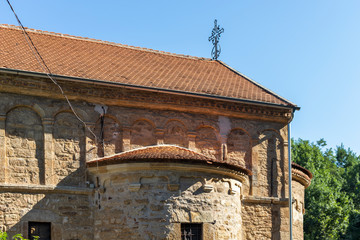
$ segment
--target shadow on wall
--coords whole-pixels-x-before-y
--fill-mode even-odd
[[[115,154],[121,152],[123,148],[122,145],[122,134],[121,125],[115,117],[108,115],[99,118],[95,125],[94,133],[101,139],[104,141],[97,143],[97,157],[101,157]],[[93,141],[95,141],[93,138],[92,137]]]
[[[85,172],[85,137],[84,128],[74,115],[68,112],[62,112],[57,114],[51,127],[43,125],[41,118],[32,108],[20,106],[12,109],[6,114],[5,131],[5,151],[7,162],[5,163],[7,170],[5,174],[5,182],[13,184],[33,184],[42,185],[51,183],[52,184],[79,186],[84,186]],[[52,135],[52,140],[44,141],[45,134]],[[45,161],[45,146],[47,150],[47,164]],[[81,172],[76,170],[81,168]]]
[[[267,130],[260,134],[260,138],[259,145],[263,148],[259,151],[263,157],[259,164],[259,170],[260,180],[264,180],[262,182],[264,190],[266,189],[267,196],[274,197],[285,198],[285,167],[284,154],[283,141],[280,135],[275,131],[271,130]]]
[[[6,177],[6,181],[10,183],[45,184],[45,179],[44,146],[43,126],[39,115],[31,109],[26,107],[16,107],[8,112],[5,124],[6,141],[5,143],[7,159],[8,159],[8,168],[9,176]]]
[[[10,190],[1,190],[0,195],[0,221],[5,229],[11,235],[21,233],[27,237],[29,222],[51,222],[51,234],[55,237],[61,235],[60,239],[91,239],[93,222],[91,211],[91,196],[92,190],[86,187],[85,144],[85,137],[83,125],[69,112],[62,112],[57,114],[52,125],[43,125],[41,118],[32,108],[20,106],[12,109],[7,113],[5,125],[5,137],[7,166],[6,183],[15,184]],[[46,146],[54,149],[50,164],[45,162],[44,150]],[[57,184],[56,190],[46,190],[46,184]],[[52,141],[44,142],[45,134],[52,134]],[[45,172],[46,169],[52,169],[51,172]]]
[[[238,164],[245,167],[250,170],[253,168],[251,160],[251,149],[252,145],[250,136],[245,130],[237,128],[238,129],[232,129],[229,134],[227,138],[227,158],[229,162],[235,162],[235,164]]]
[[[11,237],[15,234],[22,233],[24,237],[29,238],[29,223],[50,223],[51,239],[78,240],[86,240],[93,239],[93,233],[92,194],[93,190],[89,188],[72,187],[66,186],[68,182],[73,182],[71,181],[81,175],[78,171],[73,172],[67,177],[63,178],[56,189],[44,192],[43,190],[15,190],[0,193],[1,205],[6,206],[3,210],[3,218],[5,225],[5,229]],[[46,235],[46,233],[41,230],[42,234]]]
[[[86,169],[85,162],[86,157],[85,154],[85,134],[84,127],[72,113],[68,112],[62,112],[56,115],[53,128],[53,141],[54,149],[53,172],[53,182],[65,186],[78,186],[85,187],[85,173]]]
[[[174,201],[181,198],[181,192],[191,192],[193,196],[201,198],[200,194],[204,193],[203,187],[204,181],[209,181],[210,178],[203,179],[202,177],[187,177],[181,180],[180,191],[168,191],[168,179],[164,177],[149,176],[141,180],[143,194],[146,194],[139,198],[139,192],[132,193],[127,190],[123,191],[120,189],[111,189],[110,185],[104,183],[102,188],[95,192],[89,188],[82,188],[60,187],[52,193],[26,193],[19,191],[8,192],[3,194],[4,203],[9,206],[5,211],[5,220],[12,226],[5,229],[10,236],[19,233],[28,238],[32,229],[29,227],[31,223],[51,223],[51,239],[76,240],[90,240],[94,238],[94,231],[96,227],[94,224],[94,217],[100,219],[105,218],[109,220],[109,224],[99,226],[100,236],[113,236],[106,239],[114,239],[111,237],[118,236],[112,231],[108,231],[105,229],[117,229],[123,233],[130,229],[134,231],[149,224],[147,232],[148,236],[159,237],[155,234],[170,234],[169,223],[162,209],[171,208],[171,204],[163,204],[168,201]],[[192,216],[188,209],[191,208],[193,199],[189,199],[188,205],[180,207],[190,220]],[[112,206],[121,204],[123,211],[120,211]],[[111,222],[110,219],[123,219],[122,223],[116,222]],[[164,232],[151,231],[151,229],[158,229],[160,225]],[[192,207],[194,212],[198,207],[199,201]],[[68,181],[65,177],[59,185],[63,185]],[[136,236],[141,233],[132,232]],[[151,201],[151,199],[156,199],[160,201]],[[121,186],[115,183],[116,188]],[[130,222],[125,219],[135,220]],[[63,193],[67,189],[69,193]],[[157,226],[149,226],[154,223]],[[79,175],[75,172],[71,174]],[[69,178],[74,177],[69,174]],[[157,192],[152,190],[157,188]],[[132,208],[127,207],[131,204]]]
[[[285,198],[285,167],[284,154],[283,141],[280,135],[276,131],[270,130],[266,130],[260,135],[260,139],[259,143],[262,148],[263,153],[265,153],[265,159],[261,162],[260,169],[260,174],[265,174],[266,177],[265,186],[267,190],[268,196],[273,197]],[[282,222],[282,205],[271,205],[271,239],[280,239],[280,235]]]

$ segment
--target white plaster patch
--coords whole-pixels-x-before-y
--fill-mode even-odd
[[[224,116],[219,116],[218,119],[218,127],[219,125],[221,140],[220,138],[221,143],[226,143],[226,138],[231,129],[231,122],[229,118]]]

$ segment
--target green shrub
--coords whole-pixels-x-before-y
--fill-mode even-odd
[[[8,234],[5,232],[0,231],[0,240],[11,240],[8,238]],[[12,239],[13,240],[30,240],[25,238],[21,235],[23,234],[17,234],[13,236]],[[37,236],[34,237],[35,240],[39,239],[39,237]]]

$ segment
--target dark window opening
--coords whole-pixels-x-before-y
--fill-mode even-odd
[[[181,226],[181,239],[184,240],[202,240],[202,224],[198,224],[182,223]]]
[[[37,236],[39,237],[39,240],[51,240],[51,223],[45,222],[29,222],[28,229],[29,234],[28,235],[30,240],[33,240],[37,238],[33,238]]]

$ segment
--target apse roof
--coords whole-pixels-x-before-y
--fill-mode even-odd
[[[252,175],[251,171],[241,166],[234,163],[229,163],[212,158],[186,148],[181,147],[173,145],[158,145],[154,146],[149,146],[128,151],[109,156],[104,157],[97,159],[92,160],[87,162],[87,167],[98,167],[107,165],[111,165],[124,163],[145,162],[159,162],[184,163],[203,164],[215,166],[222,166],[245,173],[248,175]]]
[[[269,104],[293,108],[298,108],[294,104],[274,93],[228,66],[220,61],[204,58],[181,55],[149,49],[129,46],[110,42],[31,29],[26,29],[37,49],[51,71],[53,75],[85,80],[95,80],[129,86],[151,89],[157,89],[187,94],[196,94],[202,96],[227,98],[233,100]],[[46,70],[40,67],[39,63],[25,38],[24,34],[20,27],[9,25],[0,25],[0,69],[40,73],[46,74]]]

